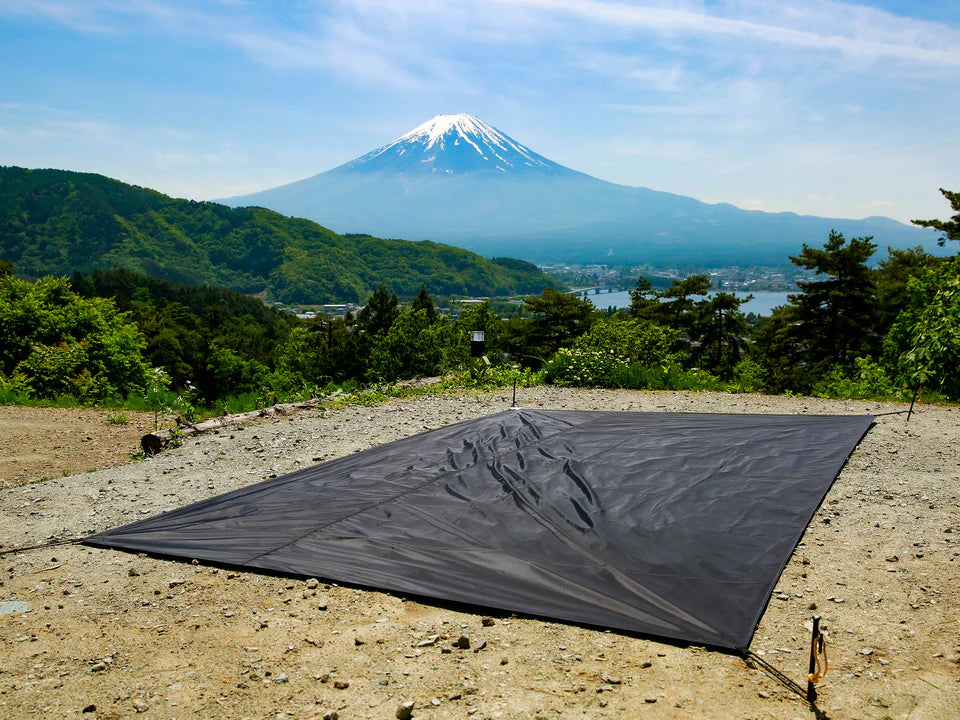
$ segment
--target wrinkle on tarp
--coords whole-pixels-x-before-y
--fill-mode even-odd
[[[87,538],[90,544],[331,580],[732,649],[747,647],[772,590],[801,535],[845,461],[872,423],[872,416],[743,415],[513,410],[435,430],[305,469]]]

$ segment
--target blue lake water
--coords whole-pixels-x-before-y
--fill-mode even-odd
[[[786,304],[788,295],[797,293],[781,292],[772,292],[760,291],[751,293],[737,291],[733,293],[738,297],[743,298],[752,294],[754,298],[740,307],[745,314],[754,313],[761,316],[770,315],[774,307]],[[630,297],[628,291],[608,293],[590,294],[585,297],[599,309],[606,309],[610,307],[619,308],[628,308],[630,304]]]

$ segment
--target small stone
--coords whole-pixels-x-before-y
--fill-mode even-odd
[[[325,712],[323,716],[323,720],[339,720],[339,713],[335,710],[331,710],[326,712]]]
[[[604,675],[603,678],[604,681],[612,685],[620,685],[622,681],[619,676],[611,675]]]
[[[896,555],[892,555],[885,558],[887,562],[895,563],[899,561],[899,557]]]
[[[355,646],[361,646],[365,644],[365,640],[361,637],[357,635],[354,639],[354,642]]]
[[[460,635],[453,643],[455,647],[462,649],[470,649],[470,641],[468,635]]]
[[[758,696],[763,699],[769,699],[770,695],[770,694],[764,691],[758,691]]]
[[[311,578],[306,581],[306,587],[309,589],[316,589],[319,585],[319,581],[315,578]]]
[[[93,665],[88,672],[95,673],[101,672],[107,669],[107,664],[101,661]]]
[[[481,619],[482,626],[487,627],[493,626],[495,623],[494,617],[486,616]]]
[[[323,600],[318,603],[317,608],[318,610],[322,611],[326,611],[328,607],[328,604],[326,600]]]
[[[644,661],[646,662],[641,663],[640,668],[645,669],[652,667],[652,662],[648,661]]]
[[[285,673],[281,673],[274,679],[274,683],[279,685],[280,684],[284,684],[288,682],[288,677]]]
[[[186,581],[183,579],[176,579],[169,582],[169,588],[175,588],[179,586],[184,585]]]
[[[608,701],[605,699],[601,699],[598,703],[601,708],[604,708],[608,705]]]
[[[82,713],[91,713],[96,711],[96,705],[94,704],[89,704],[82,709]]]
[[[648,697],[644,699],[644,702],[648,704],[653,704],[658,702],[658,698],[652,697]]]
[[[142,700],[137,700],[133,703],[133,707],[136,713],[142,713],[146,712],[149,708],[148,704]]]
[[[128,576],[131,577],[136,577],[140,576],[140,572],[135,568],[132,567],[128,569]]]
[[[860,649],[859,653],[865,656],[869,656],[873,654],[873,649],[868,647],[867,647]]]
[[[414,701],[405,701],[398,706],[395,715],[398,720],[409,720],[412,716],[415,705]]]
[[[334,681],[334,687],[341,690],[349,688],[350,682],[346,680],[339,679]]]

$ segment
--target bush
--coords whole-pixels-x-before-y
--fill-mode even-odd
[[[592,350],[577,348],[563,349],[559,350],[554,357],[544,366],[544,375],[547,382],[560,386],[591,387],[617,387],[621,386],[614,380],[615,373],[628,365],[628,360],[614,351]]]
[[[834,365],[824,378],[813,386],[813,395],[820,397],[855,399],[903,399],[903,392],[898,389],[882,367],[868,358],[858,357],[855,361],[855,369],[848,375],[840,365]]]

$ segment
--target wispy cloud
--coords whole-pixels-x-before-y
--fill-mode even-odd
[[[721,4],[717,12],[709,13],[702,9],[680,9],[654,4],[633,4],[600,0],[498,0],[546,10],[569,13],[584,21],[622,28],[628,27],[666,34],[746,39],[767,44],[834,51],[846,55],[869,59],[894,58],[944,66],[960,66],[960,33],[948,27],[929,22],[899,17],[881,10],[860,5],[815,0],[800,6],[787,3],[748,0],[744,2]]]

